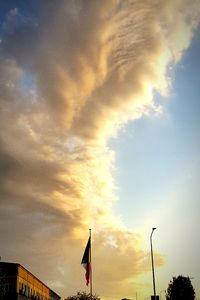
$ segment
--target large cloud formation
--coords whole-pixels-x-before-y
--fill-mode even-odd
[[[116,135],[121,126],[127,122],[154,111],[160,111],[160,107],[156,107],[153,97],[155,90],[165,96],[169,87],[168,68],[179,61],[184,51],[190,44],[194,30],[198,24],[200,5],[199,1],[177,0],[158,1],[154,0],[82,0],[35,1],[18,1],[17,6],[8,1],[2,21],[0,52],[0,197],[0,222],[1,254],[7,260],[18,261],[26,266],[60,293],[65,296],[84,287],[83,276],[80,269],[80,260],[87,237],[87,228],[92,227],[94,231],[95,291],[103,296],[120,296],[124,292],[130,296],[134,289],[133,281],[136,276],[148,270],[149,255],[140,248],[140,236],[127,230],[118,217],[112,214],[112,204],[116,199],[114,179],[114,154],[107,146],[108,139]],[[162,264],[162,258],[158,255],[156,264]]]

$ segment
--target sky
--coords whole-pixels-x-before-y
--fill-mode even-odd
[[[84,270],[80,264],[89,233],[92,227],[93,290],[104,300],[109,299],[134,298],[137,291],[138,299],[148,299],[153,292],[149,240],[152,227],[157,227],[153,235],[157,295],[166,289],[171,278],[180,274],[191,277],[198,297],[200,297],[200,283],[198,255],[200,251],[199,230],[199,202],[200,140],[199,125],[200,105],[199,101],[200,77],[199,71],[200,33],[199,27],[200,13],[200,1],[178,0],[169,1],[145,0],[73,0],[45,1],[0,0],[0,200],[0,253],[2,261],[17,262],[24,266],[64,298],[81,290],[89,290],[85,285]]]

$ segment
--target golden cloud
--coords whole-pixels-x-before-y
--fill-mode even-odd
[[[154,110],[159,111],[154,102],[153,95],[155,91],[166,94],[169,86],[168,67],[180,59],[185,49],[189,46],[199,18],[199,1],[147,1],[117,1],[98,0],[94,1],[61,1],[53,3],[45,1],[37,7],[35,19],[21,22],[20,8],[11,11],[6,18],[1,46],[1,79],[0,110],[1,180],[1,241],[3,241],[2,255],[8,260],[16,260],[25,265],[65,295],[85,287],[79,261],[87,238],[87,227],[94,227],[94,264],[95,288],[100,295],[115,295],[120,296],[122,292],[132,293],[135,289],[131,282],[140,274],[144,273],[150,269],[149,254],[143,251],[138,240],[138,235],[127,230],[118,216],[113,215],[112,206],[117,197],[115,182],[115,155],[107,145],[109,138],[115,136],[122,125]],[[157,254],[157,265],[163,265],[162,257]]]

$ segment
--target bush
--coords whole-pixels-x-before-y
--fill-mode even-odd
[[[100,300],[100,298],[96,295],[92,295],[91,297],[90,293],[82,292],[77,292],[77,294],[76,295],[67,297],[65,300]]]

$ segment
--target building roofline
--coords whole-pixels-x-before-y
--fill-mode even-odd
[[[49,287],[43,282],[33,274],[25,268],[25,267],[18,263],[10,262],[6,262],[0,261],[0,265],[3,264],[11,265],[15,265],[22,268],[31,275],[42,284],[46,287],[52,292],[58,296],[60,297],[60,295],[59,295]]]

